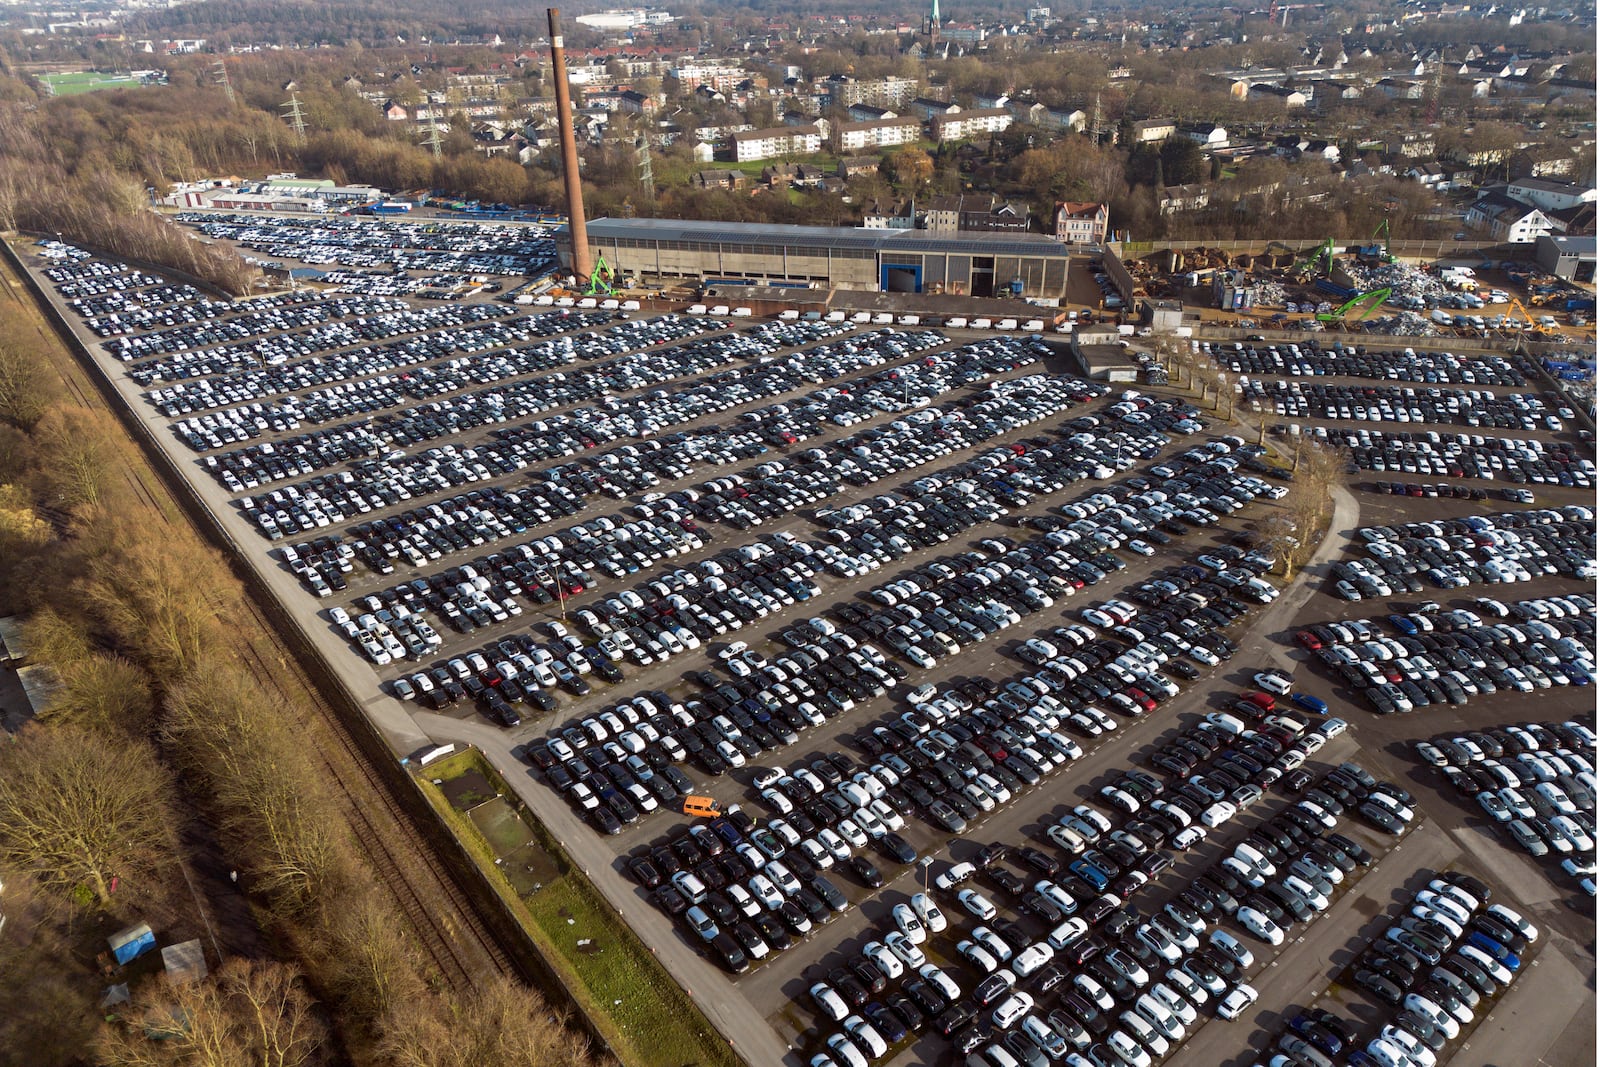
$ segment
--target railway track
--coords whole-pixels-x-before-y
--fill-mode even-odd
[[[259,646],[242,632],[235,644],[250,671],[288,707],[306,709],[300,725],[320,728],[334,746],[311,745],[353,830],[357,846],[367,854],[372,869],[409,922],[420,946],[429,956],[441,980],[457,993],[469,993],[486,979],[497,974],[517,976],[517,968],[490,931],[477,920],[475,909],[452,878],[429,862],[432,850],[341,718],[318,694],[290,656],[279,654],[276,663],[268,661]],[[250,614],[254,632],[271,633],[271,623],[247,597],[240,600]],[[297,680],[300,693],[290,693],[280,678],[287,671]]]
[[[235,629],[232,644],[261,686],[279,696],[286,707],[298,709],[300,726],[319,733],[329,744],[310,746],[352,828],[354,840],[415,934],[416,941],[430,959],[440,981],[458,994],[468,994],[490,977],[502,974],[525,979],[454,878],[435,861],[435,848],[425,837],[357,738],[284,645],[274,638],[275,628],[246,592],[239,598],[253,625]],[[83,408],[107,410],[107,402],[99,386],[86,384],[71,361],[55,368],[69,396]],[[154,514],[161,528],[173,528],[175,522],[139,469],[131,467],[124,473],[134,500]],[[69,528],[64,513],[45,516],[64,533]],[[5,295],[21,307],[28,303],[9,285]],[[42,339],[54,340],[40,328]],[[221,607],[213,593],[213,607]]]

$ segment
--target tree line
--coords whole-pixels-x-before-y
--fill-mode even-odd
[[[0,321],[0,613],[23,615],[31,660],[54,667],[62,686],[46,711],[0,747],[0,874],[7,888],[8,937],[0,940],[0,1043],[13,1061],[46,1067],[92,1062],[112,1067],[319,1067],[326,1064],[586,1066],[593,1061],[584,1041],[539,994],[497,977],[465,997],[443,990],[366,861],[310,747],[327,743],[290,683],[280,692],[250,672],[240,642],[253,632],[241,589],[223,559],[178,518],[143,502],[134,485],[155,480],[120,425],[105,409],[81,403],[64,388],[65,357],[35,311],[10,294]],[[183,875],[190,823],[208,826],[241,878],[270,955],[228,960],[206,981],[180,987],[152,977],[134,988],[132,1002],[105,1014],[95,1008],[103,983],[86,963],[107,932],[141,916],[192,928],[196,908]]]

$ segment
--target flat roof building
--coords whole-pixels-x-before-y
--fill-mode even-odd
[[[589,241],[617,272],[655,279],[805,284],[821,288],[994,297],[1011,296],[1060,300],[1066,295],[1068,265],[1074,252],[1048,236],[1022,233],[932,234],[916,230],[819,227],[657,219],[602,219],[589,222]],[[562,260],[570,265],[570,247],[561,248]]]

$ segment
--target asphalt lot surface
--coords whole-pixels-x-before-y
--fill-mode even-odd
[[[1090,743],[1085,756],[980,820],[959,839],[913,817],[904,835],[932,867],[925,870],[884,861],[885,885],[875,892],[838,875],[854,907],[733,982],[624,875],[619,855],[658,838],[684,818],[657,812],[613,839],[596,834],[522,759],[523,746],[580,710],[653,688],[685,693],[684,671],[707,666],[709,649],[643,670],[630,667],[626,681],[578,701],[562,695],[560,710],[507,731],[467,706],[436,713],[388,697],[378,685],[415,667],[372,668],[324,615],[328,605],[387,586],[399,578],[355,571],[341,600],[319,601],[265,551],[269,546],[139,394],[141,389],[86,329],[79,335],[130,407],[231,533],[239,556],[258,569],[402,756],[444,740],[471,743],[483,749],[749,1063],[803,1062],[815,1048],[819,1021],[805,993],[817,971],[892,928],[888,913],[950,862],[970,859],[985,842],[1046,845],[1042,824],[1093,795],[1178,723],[1225,706],[1269,664],[1293,671],[1296,690],[1323,698],[1351,727],[1314,758],[1314,766],[1354,758],[1380,778],[1401,782],[1419,796],[1419,823],[1327,912],[1301,929],[1253,974],[1263,997],[1240,1022],[1203,1025],[1176,1053],[1196,1063],[1247,1064],[1289,1008],[1319,994],[1400,890],[1426,883],[1428,872],[1455,866],[1482,876],[1557,936],[1541,952],[1538,971],[1522,976],[1451,1062],[1534,1063],[1514,1035],[1530,1024],[1549,1036],[1548,1063],[1574,1063],[1593,1056],[1593,1028],[1594,924],[1587,902],[1564,894],[1534,862],[1512,852],[1412,754],[1409,741],[1439,732],[1509,722],[1593,719],[1591,690],[1571,687],[1530,696],[1504,692],[1408,715],[1376,716],[1350,703],[1349,695],[1289,640],[1303,624],[1413,610],[1423,597],[1464,606],[1485,592],[1511,600],[1579,589],[1568,578],[1349,603],[1330,594],[1326,569],[1345,552],[1356,526],[1512,510],[1505,502],[1396,498],[1357,489],[1336,491],[1332,533],[1282,597],[1229,630],[1242,649],[1233,661],[1202,672],[1171,706]],[[906,706],[900,696],[913,684],[979,677],[1002,682],[1027,670],[1010,652],[1021,639],[1073,618],[1079,609],[1140,583],[1158,568],[1215,547],[1242,524],[1256,524],[1276,506],[1260,499],[1229,521],[1194,533],[1148,559],[1126,554],[1127,570],[1002,632],[826,724],[792,748],[764,754],[756,763],[788,765],[836,749],[867,765],[844,736]],[[710,646],[737,638],[774,652],[776,633],[829,605],[845,602],[916,564],[994,535],[1032,536],[1010,524],[983,524],[858,579],[828,578],[820,602],[794,605]],[[1237,834],[1230,829],[1215,836],[1133,899],[1148,912]],[[743,533],[711,523],[706,555],[772,532],[816,533],[807,508]],[[712,779],[694,772],[693,779],[724,804],[737,802],[762,815],[747,769]],[[897,1064],[951,1062],[950,1042],[926,1034],[893,1057]],[[873,485],[843,488],[827,505],[839,508],[911,482],[924,470],[907,470]],[[558,605],[547,605],[493,628],[492,638],[562,617]],[[1039,498],[1016,514],[1039,515],[1098,487],[1091,483]],[[1591,491],[1537,485],[1540,506],[1592,502]],[[483,636],[443,632],[446,641],[431,658],[440,660],[483,643]],[[827,431],[804,445],[815,446],[896,418],[885,413],[859,426]],[[609,513],[641,499],[635,492],[622,501],[598,500],[570,522]],[[941,469],[1008,437],[935,460],[928,470]],[[659,493],[726,472],[698,469],[687,479],[654,487]],[[1106,406],[1114,397],[1071,408],[1045,426]],[[644,577],[601,582],[594,592],[603,597]],[[1206,433],[1179,440],[1164,456],[1226,430],[1208,427]],[[429,572],[491,549],[473,549],[427,566]],[[1357,836],[1376,852],[1389,841],[1364,828]],[[1556,433],[1505,431],[1503,435],[1569,441]],[[808,384],[764,401],[781,403],[816,387]],[[1282,807],[1283,795],[1271,789],[1260,811]],[[684,423],[685,430],[733,416],[729,412]],[[940,352],[975,338],[954,331]],[[954,969],[966,990],[977,980],[970,970]],[[1036,364],[1001,375],[1003,379],[1041,371]],[[461,436],[463,446],[485,440],[480,430]],[[1364,471],[1350,479],[1356,488],[1375,476]],[[940,901],[954,921],[957,911],[948,895]],[[1370,1002],[1350,1010],[1377,1018]],[[581,596],[565,605],[570,613],[589,601]],[[1059,374],[1062,364],[1047,360],[1042,370]]]

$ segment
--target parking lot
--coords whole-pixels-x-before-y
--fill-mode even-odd
[[[1556,620],[1514,616],[1516,603],[1583,592],[1593,574],[1594,516],[1582,510],[1593,455],[1537,397],[1514,402],[1523,381],[1511,360],[1238,354],[1239,370],[1493,392],[1365,396],[1366,443],[1335,398],[1263,385],[1256,398],[1365,451],[1366,463],[1439,454],[1429,478],[1525,471],[1539,504],[1362,494],[1352,543],[1281,632],[1255,632],[1282,586],[1252,531],[1277,511],[1284,475],[1268,455],[1175,390],[1119,392],[1066,375],[1060,353],[1041,340],[940,331],[530,310],[492,302],[413,305],[391,294],[288,297],[252,307],[214,306],[153,276],[88,259],[56,264],[48,280],[75,309],[107,372],[165,444],[392,735],[478,741],[578,856],[609,857],[589,873],[666,959],[692,954],[735,974],[683,967],[685,984],[720,983],[718,1025],[748,1012],[795,1061],[942,1063],[995,1045],[994,1065],[1080,1054],[1111,1067],[1179,1053],[1218,1063],[1252,1063],[1303,986],[1328,984],[1388,893],[1462,866],[1527,902],[1574,945],[1593,940],[1592,920],[1565,906],[1574,894],[1483,829],[1411,742],[1493,724],[1592,719],[1593,600]],[[539,250],[422,232],[420,269],[506,275]],[[363,268],[385,263],[365,224],[312,235],[333,261]],[[1543,622],[1493,640],[1529,653],[1474,667],[1458,637]],[[1303,641],[1306,626],[1370,619],[1373,633]],[[308,251],[206,217],[275,256]],[[1441,440],[1395,438],[1399,404]],[[680,814],[685,796],[710,798],[723,817],[696,822]],[[1264,638],[1294,669],[1276,677],[1254,651]],[[852,1003],[838,1019],[811,992],[819,982]],[[1372,864],[1345,870],[1336,832]],[[953,866],[982,861],[982,870],[938,888]]]

